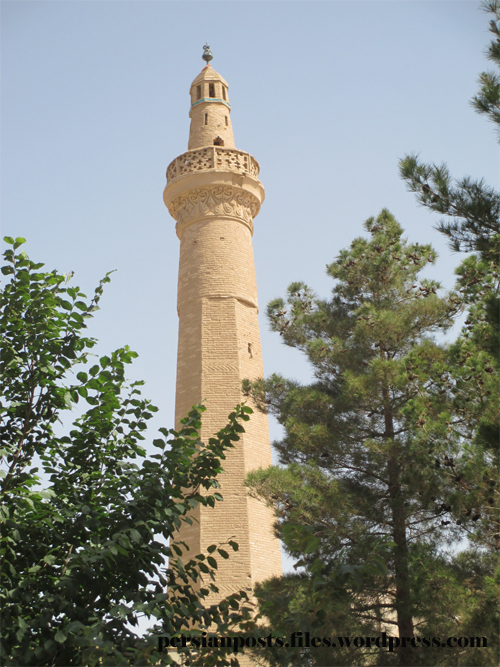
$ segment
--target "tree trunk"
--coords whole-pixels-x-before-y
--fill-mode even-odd
[[[396,444],[394,440],[394,432],[392,412],[390,404],[389,391],[384,388],[385,418],[385,438],[393,442],[388,463],[389,493],[392,518],[392,531],[393,539],[396,544],[393,551],[396,589],[396,608],[400,645],[398,649],[400,667],[411,667],[413,663],[413,650],[410,641],[414,633],[410,596],[411,592],[408,559],[408,548],[406,536],[406,523],[405,510],[400,478],[400,464]],[[405,647],[403,638],[407,638]]]
[[[397,618],[400,642],[399,653],[399,667],[411,667],[413,663],[413,650],[409,641],[413,636],[413,622],[410,599],[410,582],[408,560],[408,549],[406,537],[405,515],[399,477],[398,461],[392,457],[389,462],[390,501],[392,513],[393,539],[396,544],[393,551],[396,588],[396,604]],[[403,638],[407,638],[407,647],[403,646]]]

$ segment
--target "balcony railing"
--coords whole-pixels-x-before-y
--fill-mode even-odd
[[[209,146],[186,152],[175,159],[171,163],[168,167],[166,174],[168,183],[185,174],[200,171],[230,171],[242,174],[247,174],[257,178],[260,170],[258,162],[249,154],[236,149],[213,146]]]

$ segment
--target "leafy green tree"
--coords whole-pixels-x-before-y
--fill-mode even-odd
[[[223,545],[213,545],[210,556],[196,555],[181,560],[182,544],[166,544],[191,509],[199,503],[212,506],[220,499],[216,480],[226,450],[236,442],[251,409],[240,406],[230,415],[228,425],[204,446],[199,437],[201,405],[191,411],[178,432],[160,429],[162,437],[153,441],[156,453],[148,457],[142,445],[148,422],[157,408],[141,396],[138,383],[126,384],[125,368],[137,354],[125,347],[87,367],[96,340],[83,335],[88,320],[97,309],[107,275],[100,283],[90,304],[64,274],[42,271],[43,264],[32,262],[24,252],[16,252],[25,240],[7,238],[6,264],[1,272],[11,278],[1,293],[0,428],[2,462],[0,492],[1,549],[2,663],[8,665],[93,665],[172,664],[168,653],[157,654],[155,638],[140,641],[135,631],[140,616],[146,616],[164,634],[214,627],[223,632],[244,618],[244,594],[234,595],[217,607],[206,598],[216,587],[212,580],[217,563],[213,556],[229,557]],[[88,410],[76,419],[66,435],[59,420],[82,398],[88,405]],[[231,659],[213,650],[199,664],[229,665]],[[204,579],[198,594],[192,586]],[[198,664],[192,655],[185,664]]]
[[[454,460],[462,450],[460,428],[463,417],[457,414],[450,389],[447,348],[435,341],[434,334],[447,328],[460,307],[456,295],[438,296],[439,283],[420,277],[420,272],[437,257],[430,245],[409,244],[394,217],[385,210],[364,224],[371,238],[358,238],[326,269],[335,282],[331,300],[318,299],[303,282],[290,285],[286,301],[278,298],[267,306],[272,329],[280,333],[285,344],[305,352],[314,370],[314,383],[305,386],[276,375],[245,388],[285,426],[285,437],[276,444],[282,466],[254,472],[248,480],[252,490],[278,506],[279,530],[288,551],[304,568],[301,574],[276,581],[259,591],[268,617],[284,626],[272,611],[273,601],[277,601],[281,619],[288,617],[284,609],[307,624],[318,623],[326,635],[377,635],[387,626],[400,638],[416,635],[456,635],[456,628],[446,613],[459,597],[449,598],[421,584],[425,571],[439,570],[438,548],[452,542],[459,528],[450,518],[451,506],[442,500],[447,488],[449,468],[440,462]],[[376,649],[334,653],[335,664],[395,664],[396,659],[400,666],[440,664],[438,655],[406,646],[399,649],[398,656]],[[301,650],[292,654],[292,664],[324,664],[325,656],[310,650],[307,663]],[[361,569],[375,554],[374,565],[385,549],[386,570],[366,576]],[[347,568],[360,568],[361,587],[346,582]],[[310,596],[315,580],[325,583],[316,596]],[[448,570],[453,566],[448,559],[441,567]]]
[[[401,175],[421,205],[444,216],[437,228],[448,237],[451,248],[458,252],[472,253],[458,266],[457,299],[468,314],[461,332],[451,351],[450,370],[452,377],[450,389],[454,396],[456,410],[463,418],[460,428],[463,446],[461,455],[451,468],[449,496],[457,518],[473,540],[490,549],[500,550],[500,525],[498,513],[498,460],[500,437],[499,345],[500,286],[500,193],[483,182],[466,177],[454,182],[446,165],[425,164],[415,155],[407,155],[400,163]],[[500,77],[498,72],[484,72],[479,79],[480,91],[472,100],[473,107],[494,123],[498,133],[500,129]],[[482,5],[492,15],[490,30],[494,36],[487,53],[488,57],[498,68],[500,64],[500,1],[493,0]],[[457,501],[460,497],[467,499],[466,505]]]

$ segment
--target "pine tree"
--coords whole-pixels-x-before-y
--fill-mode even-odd
[[[456,412],[462,416],[460,431],[463,446],[460,458],[454,463],[448,495],[457,519],[474,541],[490,549],[500,550],[500,523],[498,513],[498,460],[500,437],[499,344],[500,302],[500,193],[482,181],[466,177],[454,182],[446,165],[432,165],[424,163],[415,155],[408,155],[400,163],[401,175],[421,205],[444,216],[436,228],[448,237],[451,248],[458,252],[474,253],[463,260],[457,270],[456,300],[468,313],[461,333],[451,350],[450,371]],[[473,107],[493,122],[500,139],[500,77],[498,72],[484,72],[479,76],[480,90],[472,101]],[[487,51],[488,58],[500,68],[500,0],[492,0],[483,4],[483,8],[491,14],[490,29],[494,37]]]
[[[331,632],[341,635],[356,634],[357,629],[377,635],[383,625],[397,627],[397,637],[413,637],[415,618],[425,619],[426,597],[419,592],[419,566],[424,548],[427,561],[441,543],[452,538],[458,527],[449,520],[450,505],[441,501],[447,481],[441,461],[454,459],[460,450],[460,437],[453,425],[456,419],[450,393],[447,348],[435,342],[433,334],[449,327],[458,307],[454,295],[438,296],[439,283],[418,277],[426,265],[437,257],[429,245],[410,244],[404,239],[402,229],[387,210],[364,223],[371,239],[358,238],[327,269],[336,282],[331,300],[319,300],[303,282],[290,285],[287,300],[277,299],[267,307],[272,328],[280,333],[285,343],[306,353],[312,365],[316,381],[304,386],[276,375],[253,386],[253,393],[286,427],[283,440],[275,444],[285,468],[275,467],[250,476],[252,490],[278,504],[280,531],[291,555],[301,559],[310,575],[326,578],[338,574],[339,563],[360,568],[380,544],[386,544],[387,574],[365,578],[362,594],[352,588],[341,628],[337,619]],[[409,646],[399,648],[399,665],[433,664]],[[319,542],[304,548],[304,528]]]
[[[499,547],[498,494],[499,388],[498,378],[499,316],[500,194],[481,180],[465,178],[454,183],[446,166],[427,165],[411,154],[401,162],[401,174],[422,205],[445,216],[437,228],[448,237],[453,250],[471,253],[459,266],[456,291],[439,299],[436,284],[416,280],[424,258],[433,259],[432,250],[408,246],[388,212],[366,223],[372,241],[357,240],[329,268],[330,275],[338,281],[330,301],[319,300],[303,283],[290,285],[287,301],[279,299],[270,304],[268,316],[286,344],[306,352],[314,368],[315,382],[307,387],[275,375],[247,389],[284,424],[286,437],[276,444],[283,466],[253,473],[249,481],[253,493],[261,494],[278,507],[278,530],[290,554],[298,559],[299,572],[269,582],[258,590],[261,607],[271,626],[289,634],[298,627],[321,636],[378,634],[396,624],[400,637],[413,630],[420,636],[487,636],[489,649],[453,652],[400,650],[399,665],[490,665],[498,663],[498,564],[493,552]],[[395,665],[395,654],[367,649],[337,650],[333,654],[328,646],[313,650],[300,646],[270,653],[271,665]],[[500,129],[500,78],[496,71],[480,75],[480,90],[471,103]],[[467,318],[460,336],[451,346],[437,345],[431,334],[466,309]],[[500,0],[489,0],[482,7],[493,15],[489,28],[495,37],[488,51],[489,60],[500,65]],[[456,552],[457,543],[463,548],[463,533],[479,546]],[[387,575],[379,564],[385,554]]]
[[[488,71],[481,74],[479,78],[480,88],[478,93],[471,101],[473,106],[478,113],[484,114],[495,124],[500,142],[500,133],[498,133],[500,126],[500,78],[497,72]],[[499,0],[487,0],[482,6],[484,10],[492,15],[490,22],[490,32],[495,36],[487,51],[487,56],[489,60],[495,64],[498,69],[500,66],[500,4]]]

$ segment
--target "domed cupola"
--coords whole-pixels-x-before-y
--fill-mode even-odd
[[[230,115],[231,108],[228,97],[228,85],[224,78],[212,68],[209,61],[213,58],[207,44],[204,48],[203,58],[208,64],[193,81],[190,90],[191,104],[190,115],[191,121],[188,150],[214,145],[231,148],[235,147]]]

